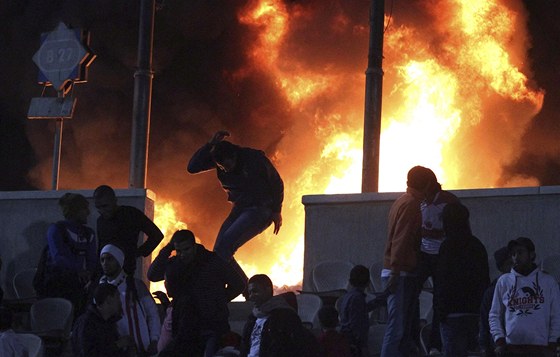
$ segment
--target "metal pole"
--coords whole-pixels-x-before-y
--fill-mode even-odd
[[[382,69],[383,47],[384,17],[384,0],[371,0],[370,15],[370,35],[368,59],[368,67],[366,71],[366,80],[364,122],[363,152],[362,185],[362,192],[378,192],[379,176],[380,139],[381,123],[382,91],[383,70]]]
[[[60,169],[61,151],[62,140],[63,122],[63,118],[57,118],[56,121],[56,125],[54,143],[53,159],[52,178],[52,190],[58,190],[58,181]]]
[[[152,64],[153,36],[154,28],[155,0],[141,0],[140,4],[137,69],[134,75],[135,81],[133,107],[132,134],[129,180],[129,187],[134,188],[145,188],[146,184],[149,138],[151,104],[152,82],[153,77]]]

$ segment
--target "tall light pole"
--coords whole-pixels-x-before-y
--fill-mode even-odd
[[[135,79],[133,106],[132,135],[129,180],[129,188],[146,188],[148,154],[150,122],[152,85],[153,74],[152,67],[153,38],[155,10],[155,0],[140,0],[137,70],[134,75]]]
[[[370,32],[368,58],[368,67],[366,71],[366,82],[365,99],[364,122],[363,147],[362,188],[362,192],[378,192],[379,178],[380,140],[381,123],[382,91],[383,69],[382,71],[383,48],[384,16],[384,0],[371,0],[370,15]]]

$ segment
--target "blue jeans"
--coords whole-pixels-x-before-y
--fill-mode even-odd
[[[238,208],[234,207],[222,225],[217,237],[213,250],[223,259],[231,264],[234,269],[247,281],[247,277],[241,268],[233,258],[233,256],[237,249],[254,237],[264,231],[272,222],[272,209],[264,207],[256,207]]]
[[[476,315],[464,315],[466,316],[447,317],[444,322],[440,322],[440,331],[442,339],[444,356],[453,357],[464,357],[468,356],[468,351],[476,349],[479,327],[479,317]]]
[[[381,354],[382,357],[406,357],[410,355],[413,345],[413,341],[411,331],[415,310],[415,306],[417,287],[417,276],[400,276],[398,282],[396,293],[388,295],[387,302],[388,318],[387,327],[383,342]],[[384,276],[382,279],[383,288],[386,289],[389,278]]]

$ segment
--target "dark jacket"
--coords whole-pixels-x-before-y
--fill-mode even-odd
[[[320,349],[317,341],[310,331],[303,326],[301,320],[295,311],[286,302],[286,306],[281,308],[276,308],[268,312],[268,317],[263,327],[261,336],[259,357],[314,357],[319,356]],[[251,314],[244,328],[240,349],[240,357],[246,357],[250,351],[251,343],[251,335],[257,319],[253,314]]]
[[[139,256],[147,257],[157,246],[163,238],[163,234],[160,230],[143,212],[136,208],[131,206],[119,206],[113,217],[108,219],[100,215],[97,221],[97,230],[99,242],[99,252],[106,244],[115,244],[123,250],[125,257],[123,268],[130,276],[135,271],[136,265],[136,258]],[[139,233],[144,232],[148,237],[146,241],[138,247]]]
[[[106,320],[103,319],[95,306],[90,305],[85,313],[78,318],[74,324],[72,335],[72,345],[74,356],[87,357],[124,357],[128,356],[127,352],[118,348],[116,342],[119,337],[116,325],[117,318]]]
[[[440,321],[444,321],[448,314],[457,313],[469,313],[478,315],[483,295],[490,283],[489,278],[488,256],[485,248],[479,239],[470,234],[448,234],[447,239],[441,244],[437,272],[436,271],[438,284],[434,297],[438,300],[438,309],[435,313],[439,314]]]
[[[196,313],[199,320],[198,328],[222,332],[229,330],[228,320],[229,316],[228,303],[242,292],[245,287],[243,279],[234,271],[232,267],[214,253],[207,250],[201,245],[197,244],[197,250],[194,262],[187,266],[176,256],[168,258],[173,248],[172,244],[167,244],[160,252],[149,268],[147,275],[149,280],[155,282],[165,279],[168,294],[173,297],[173,322],[174,334],[177,332],[175,314],[181,314],[181,309],[186,308],[191,309]]]
[[[237,163],[235,168],[232,172],[227,172],[217,167],[212,158],[210,152],[212,145],[206,143],[194,154],[189,163],[187,169],[189,173],[196,173],[216,169],[218,178],[228,195],[228,200],[234,203],[235,207],[240,208],[255,206],[265,206],[271,208],[273,212],[280,212],[283,200],[284,187],[283,182],[279,174],[270,161],[262,151],[249,148],[245,148],[237,146]]]
[[[479,345],[482,350],[486,351],[486,356],[494,356],[495,345],[490,332],[489,321],[489,314],[492,304],[494,292],[498,278],[496,278],[486,290],[483,296],[480,308],[480,318],[479,341]]]

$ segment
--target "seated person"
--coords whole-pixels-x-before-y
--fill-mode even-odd
[[[129,336],[119,336],[116,323],[122,318],[122,308],[120,295],[116,286],[106,283],[102,283],[97,286],[94,292],[93,299],[93,303],[88,307],[87,311],[76,320],[72,332],[72,345],[74,356],[101,357],[131,357],[136,356],[135,341]]]
[[[303,325],[295,309],[280,295],[273,296],[273,286],[269,277],[263,274],[258,274],[248,280],[248,291],[249,301],[253,302],[255,306],[244,328],[240,349],[240,357],[265,356],[296,356],[300,357],[319,356],[319,349],[315,337]]]

